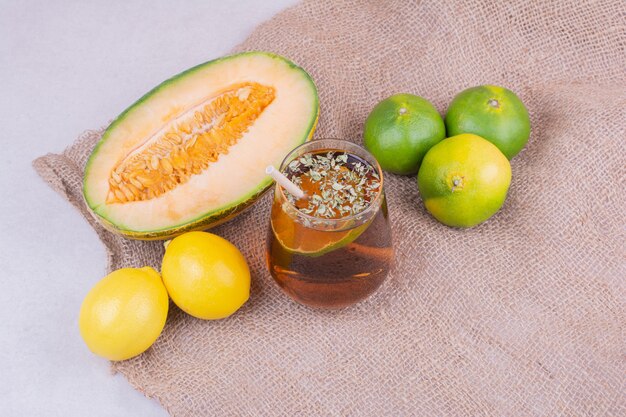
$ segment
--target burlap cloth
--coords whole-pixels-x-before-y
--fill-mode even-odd
[[[133,360],[112,364],[141,392],[156,399],[174,416],[344,415],[349,416],[551,416],[626,415],[626,280],[625,242],[626,34],[623,3],[619,1],[568,1],[360,2],[356,1],[306,2],[283,12],[259,27],[237,51],[255,49],[272,51],[290,57],[312,74],[320,90],[321,116],[316,137],[345,137],[360,142],[363,122],[376,102],[395,92],[411,92],[431,99],[443,114],[453,95],[467,87],[492,82],[515,90],[530,110],[533,132],[527,148],[512,161],[513,182],[504,208],[488,222],[470,230],[455,230],[437,223],[424,211],[414,178],[389,175],[386,182],[397,254],[397,267],[384,286],[370,299],[354,307],[334,312],[315,311],[290,301],[273,282],[263,261],[269,214],[268,194],[253,209],[213,231],[235,243],[247,257],[254,277],[250,301],[230,319],[214,322],[196,320],[173,307],[163,334],[151,349]],[[162,243],[125,240],[103,230],[88,217],[80,194],[84,162],[100,134],[90,130],[61,155],[47,155],[34,163],[41,176],[83,213],[109,250],[109,270],[125,266],[161,265]]]

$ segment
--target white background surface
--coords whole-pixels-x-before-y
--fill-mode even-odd
[[[147,399],[133,389],[121,375],[111,376],[108,362],[91,354],[83,343],[78,331],[77,316],[83,296],[105,273],[105,252],[96,235],[74,209],[51,190],[33,171],[30,161],[47,152],[60,152],[84,130],[101,127],[155,85],[184,69],[227,53],[234,46],[245,39],[255,26],[296,1],[236,0],[176,1],[18,1],[0,0],[0,194],[0,283],[0,416],[161,416],[166,414],[156,401]]]

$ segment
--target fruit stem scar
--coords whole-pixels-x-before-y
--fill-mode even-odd
[[[489,105],[494,108],[500,108],[498,100],[494,99],[490,99],[488,102]]]
[[[401,115],[405,115],[403,114],[407,113],[407,109],[405,107],[401,107],[398,111],[398,113]]]
[[[448,187],[449,185],[451,191],[454,192],[458,190],[462,190],[464,186],[463,179],[464,181],[464,176],[459,174],[453,174],[448,177]]]

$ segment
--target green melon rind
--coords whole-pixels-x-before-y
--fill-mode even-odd
[[[169,86],[180,78],[193,73],[208,66],[232,59],[252,55],[264,55],[282,61],[292,68],[301,72],[310,85],[314,96],[314,105],[316,109],[310,121],[306,136],[295,145],[303,143],[311,139],[318,121],[320,112],[319,99],[316,86],[311,76],[301,67],[281,56],[273,53],[260,51],[249,51],[223,57],[203,63],[188,69],[166,80],[145,94],[138,100],[122,112],[107,128],[90,155],[85,166],[82,191],[85,202],[89,210],[104,227],[110,230],[129,238],[147,240],[169,239],[175,236],[189,231],[206,229],[216,226],[229,220],[247,208],[269,189],[273,182],[270,178],[262,182],[257,190],[253,191],[231,204],[201,215],[182,224],[160,229],[145,231],[137,231],[111,221],[103,214],[99,212],[99,207],[91,202],[86,185],[86,179],[93,161],[98,153],[100,146],[108,139],[108,133],[117,127],[132,111],[161,90]]]

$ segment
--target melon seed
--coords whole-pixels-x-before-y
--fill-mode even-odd
[[[151,159],[151,165],[152,169],[157,170],[159,165],[159,160],[157,156],[155,155],[153,155]]]
[[[182,138],[178,135],[174,133],[167,133],[165,136],[166,138],[171,140],[178,144],[182,143]]]

